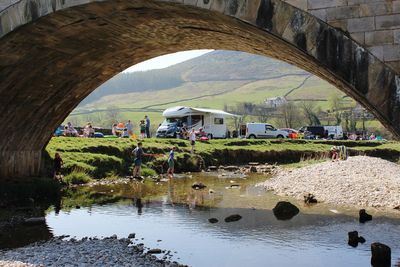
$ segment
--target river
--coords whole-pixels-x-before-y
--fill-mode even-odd
[[[391,247],[393,265],[397,263],[400,252],[400,245],[397,240],[400,235],[400,220],[395,216],[373,211],[374,220],[361,225],[357,219],[358,210],[354,208],[336,207],[320,204],[309,206],[290,198],[279,197],[270,192],[266,192],[254,184],[266,180],[265,176],[256,175],[244,178],[236,178],[228,176],[220,177],[208,174],[179,175],[173,181],[137,183],[128,181],[111,185],[94,185],[90,187],[76,188],[65,193],[61,203],[61,209],[52,207],[46,211],[46,226],[50,234],[46,233],[35,239],[47,239],[51,236],[67,235],[78,238],[89,237],[107,237],[115,234],[119,237],[126,237],[132,233],[136,234],[135,243],[144,243],[146,247],[171,250],[171,259],[192,266],[365,266],[370,266],[370,243],[381,242]],[[277,220],[271,210],[279,200],[288,200],[300,208],[300,213],[292,219],[285,221]],[[354,248],[347,245],[347,233],[356,230],[368,241]],[[22,233],[28,237],[30,231],[38,231],[33,227],[23,227],[13,233],[14,237],[23,238]],[[233,214],[242,215],[242,220],[226,223],[223,218]],[[191,185],[195,182],[203,182],[207,187],[202,190],[192,190]],[[211,224],[207,219],[218,218],[218,223]]]

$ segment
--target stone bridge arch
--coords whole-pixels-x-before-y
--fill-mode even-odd
[[[76,106],[91,92],[101,84],[129,66],[160,55],[189,49],[214,49],[235,50],[268,56],[288,62],[319,76],[354,98],[367,108],[396,136],[400,137],[400,80],[395,70],[376,57],[342,30],[333,27],[307,12],[280,0],[102,0],[0,0],[0,25],[0,109],[0,177],[34,176],[40,173],[42,151],[49,140],[53,131]]]

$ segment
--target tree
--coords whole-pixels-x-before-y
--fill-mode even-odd
[[[119,119],[120,113],[120,112],[117,107],[113,106],[108,106],[106,112],[107,123],[110,125],[114,124],[112,123],[117,123]]]
[[[286,128],[294,128],[299,125],[300,118],[299,114],[300,114],[298,106],[293,102],[287,102],[278,108],[278,113],[282,116],[283,126],[284,124]]]
[[[309,125],[321,125],[320,121],[318,117],[318,112],[317,114],[315,102],[311,101],[304,101],[302,102],[301,103],[301,108],[303,111],[304,115],[308,121]]]
[[[342,98],[339,94],[335,93],[332,93],[328,100],[331,111],[334,115],[335,121],[335,125],[340,125],[342,121],[342,116],[343,112],[342,111],[343,107]]]

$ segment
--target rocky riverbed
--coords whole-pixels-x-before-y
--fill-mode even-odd
[[[43,243],[39,242],[28,246],[12,250],[4,251],[0,251],[0,266],[23,267],[46,266],[129,266],[148,267],[167,266],[172,267],[185,266],[169,260],[172,255],[170,251],[164,251],[157,249],[148,250],[143,244],[134,245],[131,239],[125,238],[119,239],[115,236],[103,239],[91,238],[85,238],[81,240],[70,239],[65,241],[61,238],[55,238],[49,241]],[[154,254],[162,255],[157,258]]]
[[[281,169],[274,177],[259,185],[264,187],[268,190],[273,190],[276,194],[284,196],[291,196],[302,200],[305,194],[312,193],[318,201],[330,203],[337,205],[353,205],[367,207],[398,209],[400,208],[400,165],[382,159],[364,156],[351,157],[345,161],[329,161],[296,169]]]

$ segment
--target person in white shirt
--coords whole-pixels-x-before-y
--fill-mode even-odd
[[[193,155],[194,151],[194,148],[196,140],[196,135],[195,130],[193,127],[190,133],[189,138],[189,139],[191,143],[192,148],[191,152]]]

